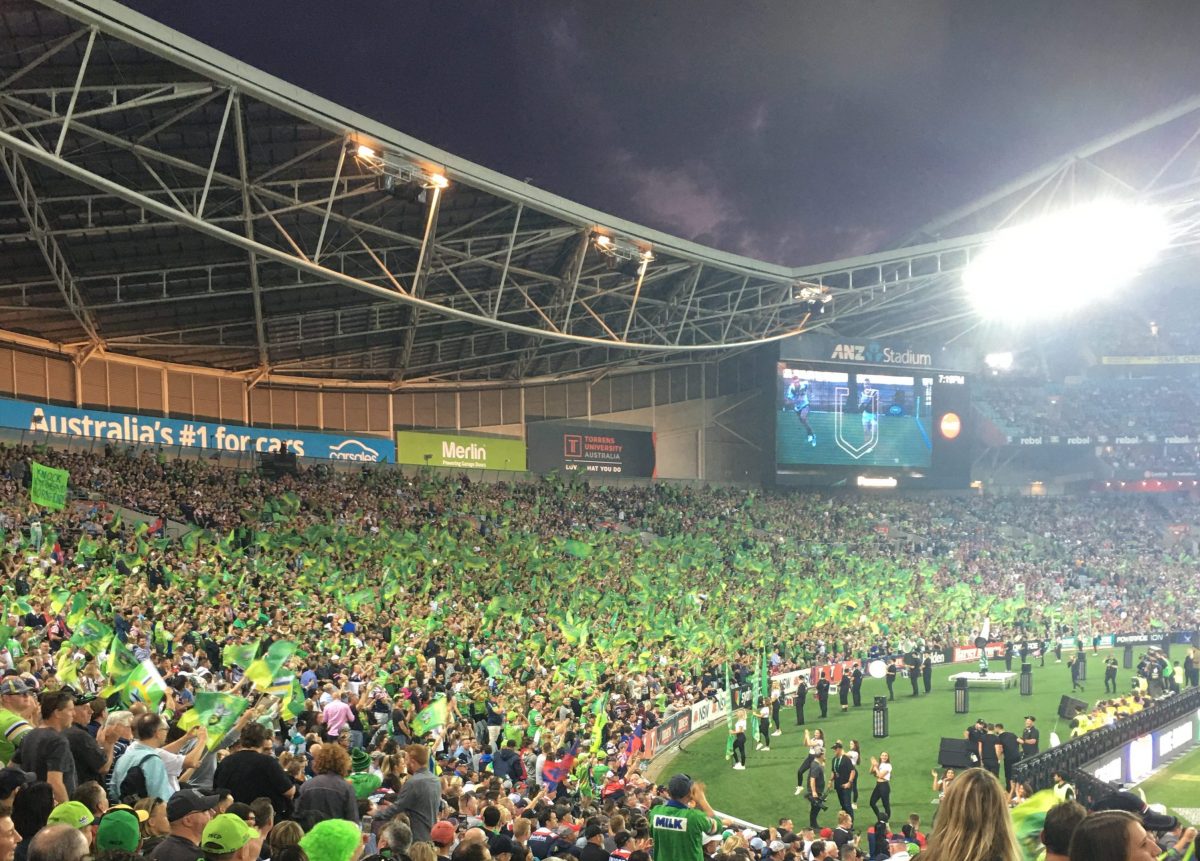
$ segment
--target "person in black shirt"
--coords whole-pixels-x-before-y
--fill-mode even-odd
[[[1021,758],[1021,746],[1016,734],[1006,730],[1003,724],[997,723],[995,727],[1001,749],[1005,783],[1006,788],[1011,792],[1012,786],[1012,771]]]
[[[1110,692],[1110,684],[1112,693],[1117,693],[1117,681],[1118,663],[1115,657],[1110,656],[1104,660],[1105,674],[1104,673],[1105,693]]]
[[[988,723],[982,743],[982,766],[998,778],[1000,771],[999,766],[1000,742],[994,725]]]
[[[927,695],[931,692],[932,682],[932,663],[930,655],[927,653],[924,658],[922,668],[924,691]]]
[[[1085,689],[1080,677],[1080,664],[1078,655],[1073,655],[1068,660],[1068,665],[1070,672],[1072,683],[1072,692]]]
[[[863,674],[859,664],[855,662],[851,678],[851,693],[854,707],[861,707],[861,692],[863,681]]]
[[[609,861],[609,852],[602,846],[606,830],[599,825],[587,825],[584,831],[585,844],[579,855],[580,861]]]
[[[801,677],[796,691],[794,695],[794,703],[796,715],[796,725],[801,726],[805,724],[804,710],[808,693],[808,685],[805,679]]]
[[[885,678],[888,691],[889,700],[895,700],[894,689],[894,685],[898,670],[896,664],[895,659],[889,659],[885,673]]]
[[[817,817],[825,805],[824,800],[826,786],[825,769],[825,754],[823,750],[816,754],[808,772],[808,783],[810,807],[810,827],[817,831],[820,827]]]
[[[817,699],[822,718],[826,718],[827,714],[830,683],[826,677],[824,672],[822,671],[817,684]]]
[[[908,671],[908,675],[912,690],[912,696],[917,697],[919,692],[918,688],[920,673],[920,659],[915,653],[906,657],[906,664]]]
[[[249,804],[259,797],[269,798],[277,814],[282,818],[290,813],[296,789],[293,782],[275,757],[263,752],[272,741],[271,730],[256,722],[249,722],[243,727],[239,741],[239,749],[222,760],[217,767],[213,780],[214,789],[229,791],[235,801]]]
[[[853,819],[853,811],[852,788],[856,775],[856,769],[851,758],[845,755],[841,742],[835,742],[833,758],[830,775],[834,785],[841,808]]]
[[[1011,673],[1012,667],[1013,653],[1015,645],[1010,639],[1005,643],[1004,656],[1006,671]]]
[[[1040,734],[1035,725],[1036,718],[1033,716],[1026,716],[1025,721],[1025,728],[1020,739],[1022,746],[1022,758],[1029,758],[1037,755],[1040,741]]]
[[[850,674],[843,670],[843,672],[838,684],[838,692],[840,709],[843,714],[848,711],[848,704],[851,681]]]
[[[977,720],[975,724],[971,725],[966,732],[966,736],[970,753],[972,755],[974,764],[978,766],[983,766],[983,748],[986,735],[986,725],[982,718]]]

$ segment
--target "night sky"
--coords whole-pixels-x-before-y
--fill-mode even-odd
[[[273,0],[135,1],[128,5],[250,64],[465,158],[607,212],[715,247],[785,264],[812,263],[884,248],[923,223],[1075,147],[1200,91],[1200,2],[1080,0],[946,0],[854,2],[847,0],[572,2],[565,0],[348,0],[332,3]]]

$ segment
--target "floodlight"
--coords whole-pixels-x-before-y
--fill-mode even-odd
[[[356,152],[358,157],[365,160],[373,160],[376,156],[375,151],[370,147],[366,145],[359,145]]]
[[[632,240],[622,237],[614,237],[603,233],[595,232],[593,236],[593,243],[596,249],[610,258],[620,261],[636,261],[640,264],[649,262],[655,259],[651,249]]]
[[[431,167],[412,160],[405,156],[377,151],[368,145],[362,144],[353,149],[356,158],[369,170],[381,178],[379,182],[381,190],[390,191],[404,185],[412,184],[422,189],[434,189],[445,190],[450,184],[448,179],[440,167]]]
[[[1163,210],[1149,205],[1113,200],[1098,200],[1091,203],[1052,214],[1001,232],[967,265],[962,281],[972,303],[984,316],[1015,318],[1049,317],[1066,313],[1110,296],[1140,273],[1168,243],[1169,227]]]
[[[995,371],[1008,371],[1012,369],[1014,361],[1014,357],[1012,352],[997,352],[987,354],[984,359],[985,366]]]

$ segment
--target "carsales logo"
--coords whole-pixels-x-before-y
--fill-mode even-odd
[[[942,417],[940,423],[940,430],[943,437],[948,440],[952,440],[958,437],[962,428],[962,423],[960,418],[955,412],[947,412]]]

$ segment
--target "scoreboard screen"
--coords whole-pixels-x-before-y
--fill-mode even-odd
[[[970,458],[968,438],[969,399],[965,376],[928,369],[869,368],[858,365],[783,359],[775,365],[774,399],[775,465],[779,483],[835,483],[849,474],[891,476],[906,484],[930,483],[942,486],[964,486],[969,482]]]

